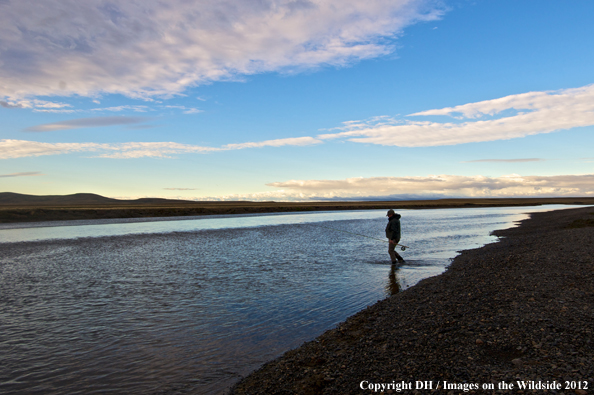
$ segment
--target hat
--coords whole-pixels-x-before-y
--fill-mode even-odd
[[[393,214],[395,214],[394,210],[390,209],[389,211],[388,209],[387,216],[395,215]]]

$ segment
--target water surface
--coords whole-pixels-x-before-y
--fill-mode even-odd
[[[384,234],[385,211],[348,211],[315,213],[201,217],[191,219],[70,221],[58,223],[0,225],[0,393],[78,394],[221,393],[239,378],[265,362],[313,338],[374,302],[417,283],[423,278],[441,273],[459,250],[478,247],[497,239],[488,234],[495,229],[507,228],[527,216],[523,213],[558,208],[551,206],[543,208],[513,208],[402,210],[403,244],[411,247],[400,253],[408,262],[396,270],[390,266]],[[358,233],[369,237],[357,236],[343,231]]]

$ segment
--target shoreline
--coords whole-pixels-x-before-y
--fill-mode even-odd
[[[475,249],[462,251],[443,274],[420,281],[417,285],[381,301],[350,317],[335,328],[266,364],[234,385],[230,394],[348,394],[375,393],[370,384],[385,384],[385,393],[470,393],[518,392],[518,383],[563,386],[556,393],[586,394],[594,389],[594,335],[594,206],[532,214],[517,227],[495,231],[500,241]],[[415,387],[417,381],[432,382],[432,389]]]
[[[575,198],[513,198],[491,199],[452,199],[393,201],[352,201],[296,202],[202,202],[163,200],[156,203],[140,203],[136,201],[115,201],[108,203],[78,204],[62,202],[28,204],[22,203],[0,204],[0,223],[13,223],[76,220],[130,218],[144,218],[238,214],[295,212],[330,211],[341,210],[408,209],[476,208],[489,207],[537,206],[551,204],[580,205],[594,205],[594,197],[577,197]]]

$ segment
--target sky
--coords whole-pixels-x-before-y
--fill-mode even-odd
[[[157,197],[174,199],[278,201],[516,197],[594,196],[594,1],[440,0],[0,0],[0,191],[46,196],[89,192],[115,198]]]

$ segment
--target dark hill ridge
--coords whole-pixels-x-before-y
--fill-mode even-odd
[[[62,196],[56,195],[40,196],[3,192],[0,196],[0,223],[78,220],[126,218],[172,217],[189,216],[286,212],[327,211],[337,210],[414,209],[493,207],[526,206],[535,206],[547,204],[582,205],[594,205],[594,197],[524,198],[482,198],[421,200],[355,201],[262,202],[248,201],[197,201],[149,198],[144,198],[133,200],[119,200],[88,193],[80,193]]]
[[[132,200],[122,200],[110,198],[95,194],[89,193],[80,193],[68,195],[42,195],[44,196],[21,194],[3,191],[0,195],[0,205],[21,206],[84,206],[107,205],[112,205],[133,204],[137,205],[154,204],[176,204],[191,203],[188,201],[151,198],[144,198]]]
[[[7,192],[0,193],[0,204],[12,205],[47,204],[73,204],[71,203],[80,204],[103,204],[115,201],[115,200],[98,195],[86,193],[80,193],[69,195],[48,195],[42,196],[30,195]]]

